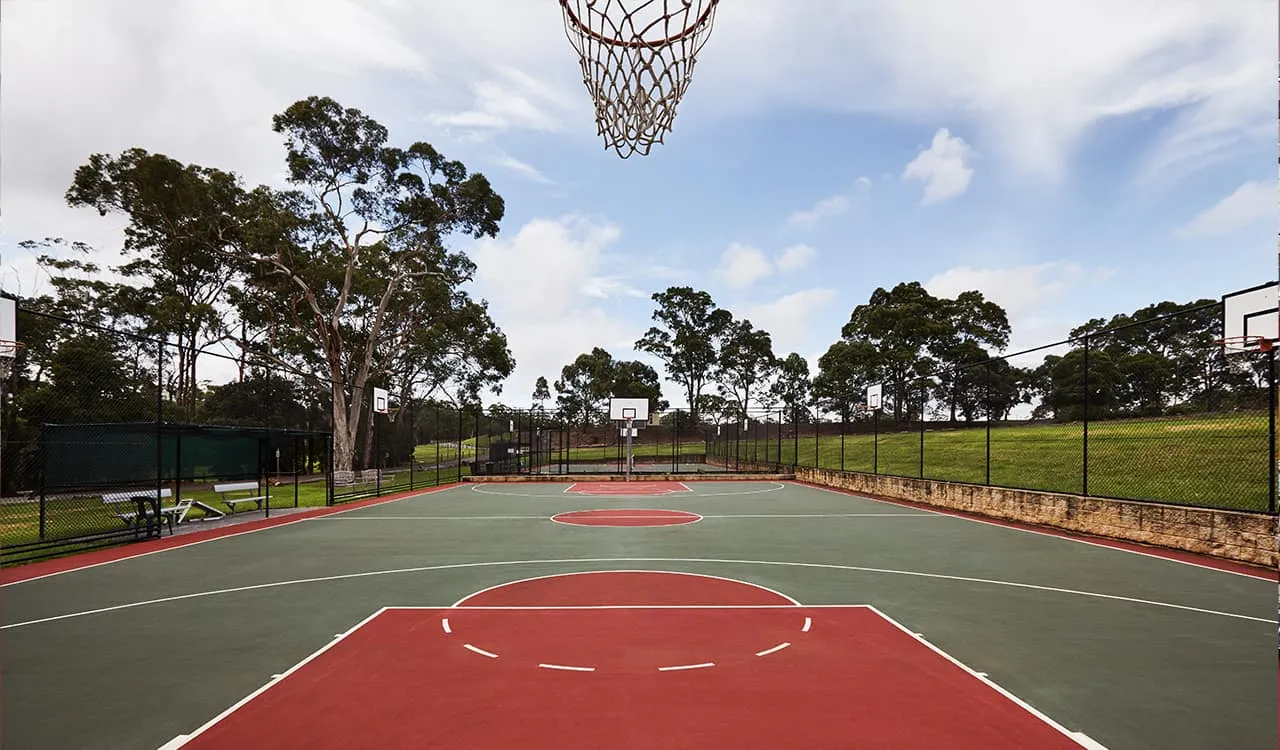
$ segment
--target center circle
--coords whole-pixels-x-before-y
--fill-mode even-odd
[[[702,516],[694,512],[664,509],[630,509],[620,508],[573,511],[558,514],[551,517],[554,522],[571,525],[606,527],[654,527],[692,524],[702,520]]]

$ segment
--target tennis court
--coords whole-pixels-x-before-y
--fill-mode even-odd
[[[783,481],[670,481],[642,478],[634,482],[475,482],[142,543],[4,571],[2,743],[7,748],[232,748],[587,747],[1273,748],[1277,745],[1276,578],[1247,566],[1039,532]]]

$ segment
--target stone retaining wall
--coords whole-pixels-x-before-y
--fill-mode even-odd
[[[909,501],[996,518],[1033,524],[1198,553],[1275,568],[1280,560],[1277,550],[1277,518],[1267,514],[1183,507],[1165,504],[1095,498],[1069,494],[1023,490],[931,480],[797,467],[796,480],[885,498]]]

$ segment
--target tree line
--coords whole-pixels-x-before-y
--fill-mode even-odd
[[[17,367],[19,408],[56,410],[65,393],[88,388],[84,401],[147,400],[159,387],[166,413],[187,420],[283,402],[323,410],[333,432],[336,468],[349,469],[373,418],[368,406],[373,385],[391,389],[403,400],[433,398],[478,406],[482,391],[496,392],[515,366],[505,336],[491,318],[485,303],[471,298],[463,287],[475,274],[473,261],[449,246],[455,237],[495,237],[506,206],[487,180],[423,142],[392,146],[387,129],[366,114],[325,97],[308,97],[273,117],[272,130],[283,138],[287,187],[248,186],[235,173],[133,148],[116,155],[93,154],[75,172],[66,196],[67,204],[125,218],[124,264],[102,269],[89,246],[56,238],[24,242],[50,277],[51,292],[22,302],[24,309],[78,322],[80,326],[58,326],[53,319],[25,316],[22,338],[30,343]],[[196,366],[221,344],[238,353],[238,382],[222,386],[201,384]],[[93,403],[87,403],[73,415],[80,421],[92,415]],[[165,339],[167,355],[143,341]],[[170,356],[156,384],[157,358]],[[92,325],[138,336],[109,335]]]
[[[818,358],[816,374],[800,353],[775,354],[770,333],[718,306],[708,292],[678,285],[652,295],[654,324],[633,346],[662,362],[668,379],[679,387],[692,422],[735,422],[778,410],[782,419],[806,422],[825,414],[841,420],[866,419],[865,392],[873,383],[883,385],[882,417],[900,423],[924,419],[964,422],[1007,419],[1018,405],[1033,406],[1030,418],[1065,421],[1093,418],[1147,417],[1245,407],[1265,408],[1268,379],[1264,357],[1224,357],[1218,346],[1221,305],[1212,299],[1156,303],[1130,313],[1090,321],[1072,330],[1062,352],[1046,353],[1037,365],[1020,367],[1002,355],[1012,333],[1006,310],[974,289],[950,298],[931,294],[918,282],[903,282],[890,289],[877,288],[866,302],[854,308],[838,339]],[[607,350],[597,347],[565,365],[554,385],[560,415],[577,424],[607,421],[608,396],[648,397],[652,411],[668,408],[656,370],[641,361],[615,360]],[[543,410],[552,398],[546,377],[538,378],[533,395],[533,409]]]
[[[271,120],[284,146],[285,188],[246,184],[236,173],[134,148],[115,154],[92,154],[74,171],[65,198],[69,205],[125,219],[122,264],[104,269],[93,247],[56,238],[23,242],[49,278],[50,292],[22,301],[21,337],[26,344],[13,375],[15,412],[51,423],[153,418],[158,401],[165,420],[267,424],[333,430],[336,469],[371,463],[371,387],[385,387],[401,405],[447,405],[451,415],[479,409],[485,393],[497,395],[516,365],[503,331],[465,288],[477,269],[454,240],[497,236],[506,205],[485,177],[421,141],[395,146],[383,124],[326,96],[298,100]],[[1071,350],[1025,369],[997,356],[1009,345],[1010,325],[1005,310],[973,289],[950,298],[932,295],[916,281],[876,290],[856,308],[812,374],[803,355],[775,353],[771,333],[717,305],[708,291],[677,285],[653,294],[652,326],[632,345],[665,370],[594,347],[563,367],[557,378],[539,377],[532,397],[535,409],[553,403],[564,418],[585,423],[600,419],[609,396],[646,397],[656,412],[668,407],[662,383],[675,383],[694,422],[738,420],[761,410],[781,409],[792,419],[814,419],[819,412],[861,419],[865,388],[883,383],[887,417],[904,422],[929,414],[956,421],[1006,418],[1017,405],[1035,403],[1035,417],[1062,420],[1079,418],[1085,398],[1084,358],[1087,347],[1089,416],[1155,415],[1257,402],[1265,377],[1259,362],[1212,356],[1218,311],[1211,301],[1165,302],[1077,328]],[[201,381],[199,364],[227,347],[232,352],[235,382],[215,386]],[[23,434],[11,416],[5,435]]]

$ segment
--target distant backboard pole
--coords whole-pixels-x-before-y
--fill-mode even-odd
[[[1273,281],[1222,296],[1222,337],[1219,341],[1225,353],[1240,353],[1269,350],[1280,338],[1280,282]]]

